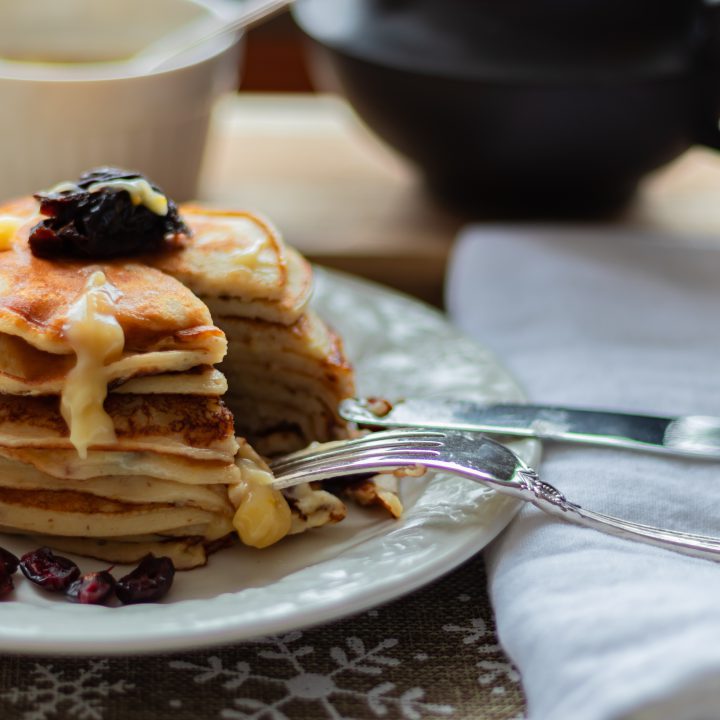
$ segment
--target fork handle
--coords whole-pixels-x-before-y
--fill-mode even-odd
[[[553,486],[541,480],[533,469],[518,469],[513,485],[517,491],[516,495],[529,502],[548,514],[612,535],[646,543],[692,556],[716,561],[720,561],[720,538],[668,530],[648,525],[636,523],[601,513],[588,510],[566,499],[564,495]]]

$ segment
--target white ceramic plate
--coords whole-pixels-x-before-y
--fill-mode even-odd
[[[5,651],[70,654],[151,652],[227,643],[324,622],[394,599],[441,576],[480,550],[510,521],[519,504],[466,480],[436,474],[403,481],[404,517],[399,521],[389,519],[379,511],[351,508],[348,518],[339,525],[290,538],[265,551],[238,547],[214,554],[206,568],[178,574],[167,602],[116,608],[75,605],[38,589],[19,577],[14,600],[0,602],[0,649]],[[454,330],[438,312],[389,290],[343,275],[318,269],[314,305],[345,340],[347,352],[356,367],[359,392],[395,398],[412,395],[437,395],[513,401],[523,399],[520,390],[494,358]],[[538,461],[539,443],[525,440],[512,446],[531,465]],[[16,539],[4,538],[3,545],[18,553],[30,548]],[[103,566],[80,557],[77,561],[85,572]]]

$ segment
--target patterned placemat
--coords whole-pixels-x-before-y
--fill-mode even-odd
[[[450,718],[454,720],[520,720],[525,714],[518,674],[500,649],[486,591],[486,580],[482,560],[478,557],[434,584],[393,603],[338,622],[207,651],[148,656],[79,659],[6,656],[0,660],[0,717],[4,720],[223,720],[337,720]]]

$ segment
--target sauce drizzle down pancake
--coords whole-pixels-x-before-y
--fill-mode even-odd
[[[70,430],[70,441],[82,459],[86,459],[88,447],[92,445],[113,443],[116,439],[113,421],[105,411],[103,405],[108,391],[106,374],[103,369],[107,361],[119,357],[124,347],[124,333],[113,312],[115,302],[121,292],[107,281],[103,271],[96,271],[89,277],[84,293],[69,310],[64,330],[66,336],[76,353],[76,364],[68,373],[61,397],[61,412]]]

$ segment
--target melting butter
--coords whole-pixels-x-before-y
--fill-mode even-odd
[[[8,215],[0,215],[0,251],[11,250],[17,232],[25,222],[25,218]]]
[[[240,446],[235,462],[241,471],[242,479],[228,488],[229,499],[236,508],[233,525],[243,543],[251,547],[264,548],[277,542],[290,532],[292,521],[291,511],[281,492],[272,487],[273,476],[265,464],[247,444]]]
[[[91,275],[81,296],[70,308],[64,328],[65,335],[76,355],[76,364],[68,374],[61,397],[61,412],[70,430],[70,441],[82,459],[87,459],[87,449],[92,445],[116,442],[116,437],[113,423],[103,406],[107,393],[107,379],[105,368],[107,362],[120,356],[124,347],[124,332],[114,314],[114,306],[121,292],[107,280],[103,272],[97,271]]]
[[[237,248],[230,251],[228,261],[234,265],[243,265],[252,269],[256,269],[261,263],[261,252],[266,249],[267,245],[265,238],[257,238],[248,248]]]
[[[88,192],[95,192],[105,188],[111,188],[128,191],[134,205],[143,205],[156,215],[165,216],[168,212],[168,201],[166,196],[161,193],[154,190],[148,181],[143,178],[138,178],[134,179],[115,179],[103,182],[98,182],[89,186]]]
[[[268,234],[263,227],[258,227],[244,218],[240,219],[224,220],[222,224],[218,223],[217,227],[201,227],[200,231],[195,233],[194,247],[198,249],[198,255],[209,268],[214,276],[227,277],[237,269],[245,267],[253,271],[269,268],[274,270],[278,261],[275,249]]]
[[[53,194],[65,192],[82,192],[78,185],[72,182],[68,181],[63,181],[58,183],[50,188],[42,192],[42,194]]]
[[[292,519],[290,508],[281,493],[270,485],[255,483],[251,481],[245,481],[232,488],[229,492],[232,501],[239,503],[233,519],[233,525],[243,543],[251,547],[262,548],[272,545],[287,535],[291,529]]]
[[[149,182],[143,178],[133,178],[129,179],[116,179],[105,181],[101,181],[91,184],[86,191],[92,193],[107,188],[111,188],[128,191],[133,205],[143,205],[156,215],[164,216],[168,214],[168,201],[165,195],[153,189]],[[44,191],[43,194],[49,194],[67,192],[84,192],[75,182],[63,181]]]

